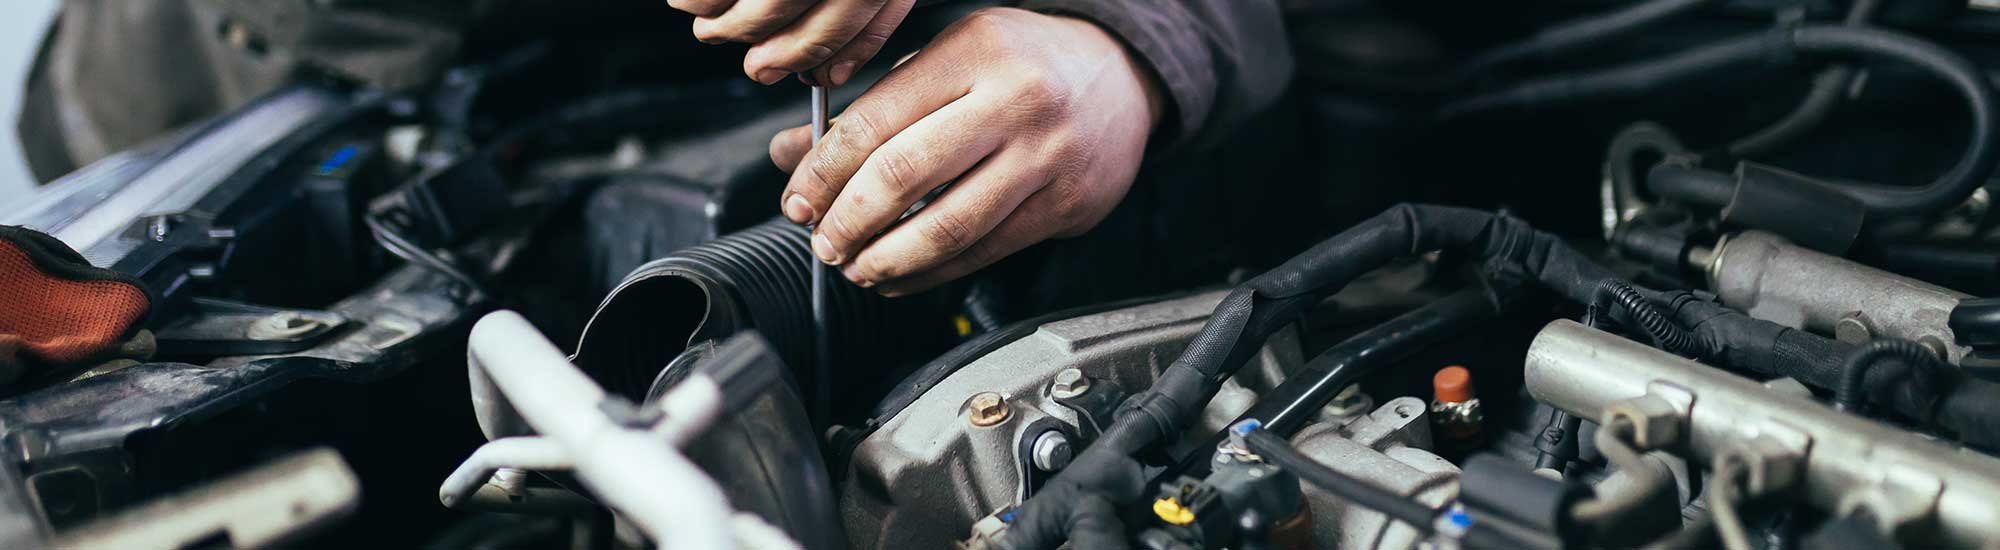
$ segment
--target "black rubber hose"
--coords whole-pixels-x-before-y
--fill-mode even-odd
[[[1913,369],[1911,375],[1928,376],[1943,365],[1937,356],[1928,348],[1914,341],[1900,339],[1885,338],[1873,340],[1850,353],[1843,363],[1839,385],[1837,387],[1835,405],[1837,409],[1859,414],[1865,404],[1866,398],[1863,388],[1864,377],[1868,371],[1879,363],[1890,360],[1899,360]]]
[[[1726,153],[1734,158],[1754,157],[1776,149],[1795,140],[1818,126],[1841,101],[1843,95],[1857,73],[1856,67],[1848,64],[1836,64],[1817,73],[1806,96],[1797,107],[1780,120],[1756,132],[1730,143],[1726,148]],[[1880,7],[1883,0],[1856,0],[1849,8],[1842,23],[1849,26],[1864,26]]]
[[[1468,80],[1486,72],[1514,64],[1543,60],[1621,37],[1717,2],[1713,0],[1649,0],[1635,3],[1609,13],[1564,22],[1535,33],[1530,37],[1489,50],[1475,57],[1464,65],[1459,80]]]
[[[1780,34],[1758,33],[1728,39],[1650,60],[1578,74],[1570,74],[1531,80],[1497,91],[1452,102],[1439,108],[1435,117],[1443,121],[1455,120],[1476,113],[1630,95],[1653,91],[1689,78],[1710,75],[1775,59],[1772,50],[1782,50],[1785,42]]]
[[[1995,159],[1995,103],[1993,92],[1977,66],[1951,52],[1921,39],[1882,30],[1833,26],[1805,26],[1789,32],[1785,42],[1799,52],[1888,58],[1911,64],[1941,78],[1957,92],[1966,103],[1971,123],[1965,153],[1949,171],[1922,187],[1839,184],[1838,189],[1865,205],[1871,216],[1898,217],[1925,215],[1957,206],[1980,187],[1993,170]],[[1665,163],[1650,173],[1646,186],[1657,195],[1712,209],[1727,205],[1735,190],[1733,176]],[[1771,41],[1750,41],[1767,44]]]
[[[1733,199],[1736,183],[1732,175],[1674,162],[1657,164],[1648,171],[1645,183],[1647,189],[1657,196],[1704,210],[1715,211],[1726,207]]]
[[[1421,535],[1429,535],[1433,530],[1433,521],[1439,512],[1423,504],[1364,480],[1349,476],[1320,464],[1291,447],[1289,443],[1266,430],[1258,429],[1246,434],[1244,441],[1249,450],[1270,463],[1298,475],[1301,479],[1346,501],[1381,513],[1390,518],[1407,524]]]
[[[1843,64],[1827,68],[1816,74],[1805,98],[1783,118],[1751,134],[1738,139],[1728,144],[1725,149],[1726,154],[1733,158],[1746,158],[1759,156],[1768,153],[1794,141],[1819,126],[1841,101],[1856,72],[1853,66]]]
[[[1785,31],[1745,35],[1653,60],[1587,73],[1529,81],[1510,88],[1449,104],[1440,109],[1438,117],[1448,120],[1480,111],[1540,105],[1651,91],[1686,78],[1714,74],[1763,60],[1783,59],[1798,53],[1885,58],[1910,64],[1942,79],[1956,91],[1967,104],[1971,128],[1966,148],[1958,163],[1932,183],[1919,187],[1847,184],[1840,189],[1866,205],[1871,215],[1896,217],[1928,214],[1957,206],[1982,185],[1995,164],[1995,100],[1989,83],[1976,65],[1942,47],[1908,35],[1883,30],[1813,24]],[[1674,188],[1657,188],[1649,181],[1648,188],[1662,195],[1712,205],[1717,193],[1709,192],[1693,196],[1665,195]]]
[[[780,218],[676,252],[637,268],[609,294],[587,325],[575,356],[577,364],[615,394],[642,395],[658,371],[691,342],[725,338],[747,328],[757,328],[800,379],[802,389],[836,385],[837,380],[825,380],[814,374],[825,371],[816,362],[811,311],[808,234],[804,228]],[[899,354],[903,343],[919,339],[891,329],[902,316],[885,298],[846,282],[836,279],[829,287],[835,363],[852,365]]]
[[[1072,535],[1072,547],[1079,548],[1118,550],[1129,548],[1123,524],[1116,508],[1103,496],[1092,494],[1081,496],[1076,508],[1078,512],[1068,517],[1069,531]]]
[[[1791,32],[1791,42],[1799,51],[1807,53],[1889,58],[1915,66],[1942,79],[1956,91],[1967,104],[1970,130],[1965,152],[1953,167],[1930,184],[1920,187],[1842,185],[1841,189],[1868,206],[1871,215],[1923,215],[1956,207],[1985,183],[1995,164],[1995,100],[1989,83],[1979,66],[1937,45],[1911,36],[1880,30],[1831,26],[1808,26]]]
[[[1517,220],[1488,212],[1450,207],[1406,204],[1395,207],[1321,243],[1242,285],[1225,297],[1195,337],[1149,390],[1127,400],[1113,424],[1078,456],[1078,462],[1105,465],[1100,468],[1067,468],[1045,484],[1044,490],[1023,504],[1021,517],[1007,533],[1004,543],[1009,548],[1053,548],[1064,540],[1063,524],[1075,506],[1073,497],[1102,483],[1100,478],[1135,475],[1121,469],[1133,453],[1183,432],[1229,375],[1260,347],[1266,337],[1327,295],[1395,258],[1448,249],[1470,252],[1495,284],[1508,289],[1536,282],[1578,302],[1589,303],[1599,282],[1611,275],[1552,235],[1540,232]]]

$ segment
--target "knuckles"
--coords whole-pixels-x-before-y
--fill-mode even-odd
[[[923,239],[931,244],[936,251],[947,256],[956,254],[965,250],[971,246],[974,240],[974,228],[967,223],[963,214],[957,212],[941,211],[932,216],[929,222],[920,226]]]

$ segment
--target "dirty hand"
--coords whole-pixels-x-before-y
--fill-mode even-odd
[[[819,224],[811,242],[815,255],[855,283],[894,296],[923,290],[965,275],[1044,239],[1081,235],[1103,219],[1128,191],[1163,103],[1158,87],[1115,38],[1087,21],[1008,8],[981,9],[947,29],[923,51],[902,64],[843,111],[816,149],[810,146],[810,128],[792,128],[774,137],[770,151],[777,165],[792,174],[780,210],[793,222]],[[947,182],[951,186],[906,221],[895,222],[912,205]]]
[[[753,44],[744,59],[744,73],[762,84],[771,84],[793,73],[804,73],[815,82],[833,85],[845,84],[858,66],[877,54],[897,26],[905,19],[916,0],[667,0],[672,7],[696,15],[692,28],[695,38],[708,43],[736,42]]]

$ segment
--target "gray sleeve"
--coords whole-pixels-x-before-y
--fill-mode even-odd
[[[1203,144],[1220,138],[1272,103],[1283,93],[1290,83],[1293,64],[1280,8],[1275,0],[1022,0],[1017,6],[1036,11],[1077,17],[1095,22],[1120,38],[1148,65],[1171,103],[1156,138],[1169,148]]]

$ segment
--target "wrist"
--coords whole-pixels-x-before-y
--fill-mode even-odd
[[[1115,62],[1111,64],[1118,69],[1118,76],[1127,77],[1135,85],[1139,98],[1143,101],[1149,129],[1157,129],[1167,109],[1170,99],[1156,72],[1143,62],[1143,58],[1126,43],[1109,29],[1089,19],[1066,15],[1046,14],[1050,18],[1070,27],[1080,36],[1114,53]]]

